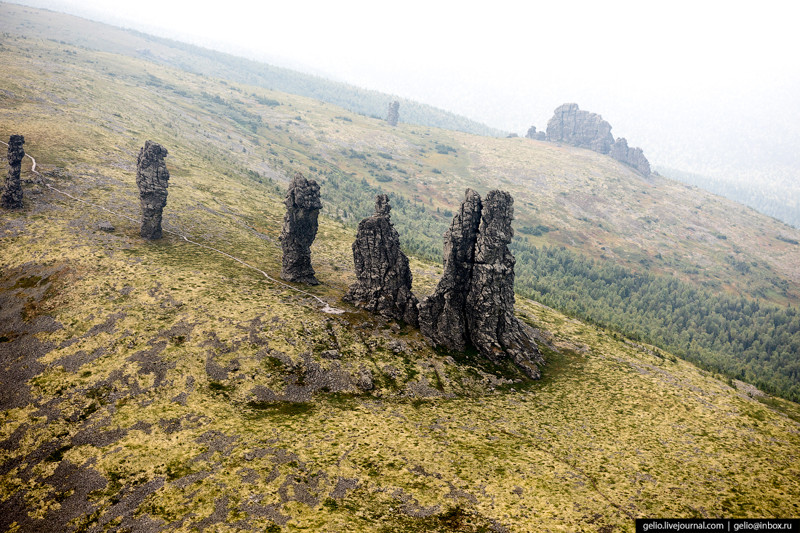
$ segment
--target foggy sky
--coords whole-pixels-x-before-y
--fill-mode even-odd
[[[43,6],[267,61],[429,103],[504,130],[524,134],[532,124],[542,131],[554,108],[565,102],[576,102],[583,109],[599,113],[613,125],[613,135],[626,137],[631,146],[642,146],[651,163],[716,176],[800,183],[800,39],[791,2],[672,1],[668,2],[570,1],[482,2],[473,7],[463,2],[410,0],[395,4],[372,1],[283,1],[258,4],[241,0],[223,2],[151,0],[26,0],[25,4]]]

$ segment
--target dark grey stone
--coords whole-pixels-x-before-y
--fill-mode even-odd
[[[320,199],[320,188],[316,181],[306,179],[298,171],[291,182],[285,198],[286,212],[282,231],[280,237],[282,248],[282,263],[281,278],[288,281],[316,285],[320,283],[315,276],[315,272],[311,264],[310,247],[314,240],[318,229],[318,215],[322,205]]]
[[[351,286],[344,299],[359,307],[386,317],[404,321],[417,327],[418,321],[418,300],[411,291],[412,277],[408,259],[400,248],[399,235],[391,223],[389,199],[386,195],[377,195],[374,214],[362,220],[359,224],[356,239],[352,246],[357,281]]]
[[[18,209],[23,207],[23,192],[21,186],[20,174],[21,170],[21,163],[25,155],[23,146],[25,138],[21,135],[11,135],[8,144],[8,172],[0,198],[0,204],[3,208],[10,209]]]
[[[162,230],[161,226],[163,209],[166,205],[168,181],[170,176],[163,159],[167,156],[167,150],[157,143],[148,140],[140,151],[137,160],[137,176],[136,181],[139,189],[142,212],[142,224],[140,234],[145,239],[158,239],[162,237]]]

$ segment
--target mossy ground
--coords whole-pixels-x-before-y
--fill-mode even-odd
[[[634,516],[797,516],[800,499],[800,428],[797,405],[774,399],[756,401],[718,378],[650,346],[639,345],[521,298],[516,302],[519,315],[541,332],[548,363],[539,382],[513,382],[429,349],[413,329],[372,317],[339,301],[353,277],[350,249],[354,230],[324,215],[312,252],[321,286],[306,290],[347,311],[344,315],[325,315],[316,301],[268,281],[256,271],[169,234],[160,242],[142,242],[135,223],[28,182],[24,210],[2,214],[2,312],[14,315],[18,329],[0,332],[3,388],[24,364],[32,374],[14,385],[30,401],[0,411],[0,507],[8,530],[32,531],[54,523],[84,531],[132,527],[178,530],[445,531],[632,531]],[[450,182],[437,184],[443,207],[455,205],[480,161],[467,161],[463,153],[439,154],[435,143],[453,144],[452,135],[405,126],[396,131],[363,116],[335,122],[344,111],[295,97],[198,77],[133,59],[13,36],[2,43],[2,136],[22,131],[49,184],[116,212],[139,218],[133,168],[136,151],[148,137],[167,146],[171,180],[164,226],[236,256],[277,278],[280,256],[277,241],[283,211],[278,184],[290,171],[314,165],[303,142],[338,153],[346,140],[357,150],[364,141],[410,163],[440,169]],[[314,364],[324,371],[371,372],[374,388],[308,392]],[[203,91],[263,117],[255,132],[232,118],[230,107],[199,99]],[[416,293],[430,292],[442,269],[412,259]],[[262,391],[300,396],[296,402],[277,401]],[[281,101],[280,106],[259,106],[253,93]],[[414,135],[433,139],[419,155]],[[105,219],[117,226],[112,234],[96,228]],[[339,360],[322,357],[331,348],[340,352]],[[23,345],[39,349],[30,361]],[[480,141],[455,135],[464,144]]]

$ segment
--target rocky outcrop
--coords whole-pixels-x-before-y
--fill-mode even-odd
[[[645,176],[649,176],[651,172],[649,162],[645,157],[641,148],[629,148],[626,139],[618,138],[615,142],[611,132],[611,125],[598,114],[580,110],[577,104],[567,103],[557,108],[547,125],[546,140],[553,142],[562,142],[575,146],[589,149],[604,154],[609,154],[615,159],[632,167]]]
[[[545,132],[540,132],[542,131],[537,132],[536,126],[531,126],[528,130],[525,136],[526,138],[530,139],[543,141],[546,140],[546,136]]]
[[[315,276],[315,272],[311,264],[310,247],[314,240],[318,229],[318,215],[322,205],[320,199],[320,188],[316,181],[304,178],[302,174],[298,172],[291,181],[285,199],[286,212],[284,218],[284,222],[280,238],[282,249],[282,263],[281,278],[288,281],[316,285],[320,283]]]
[[[488,193],[483,203],[480,225],[478,230],[471,278],[466,300],[467,322],[471,342],[481,354],[499,364],[509,358],[530,377],[540,378],[539,364],[544,362],[534,341],[532,331],[514,316],[515,295],[514,291],[515,271],[515,260],[508,247],[514,234],[511,225],[513,218],[513,198],[506,192],[494,190]]]
[[[407,257],[400,249],[399,235],[391,223],[389,199],[386,195],[377,195],[374,214],[359,223],[356,239],[352,246],[357,281],[351,286],[344,299],[363,309],[391,318],[403,321],[414,326],[418,326],[418,301],[411,291],[412,277]]]
[[[392,126],[397,126],[399,119],[399,101],[392,101],[389,105],[387,115],[387,123]]]
[[[611,133],[611,125],[598,114],[580,110],[576,103],[567,103],[555,109],[554,115],[548,122],[546,130],[546,137],[549,142],[563,142],[574,146],[586,148],[600,153],[607,154],[615,142]]]
[[[11,135],[9,140],[7,153],[8,161],[8,171],[0,199],[0,204],[3,208],[10,209],[18,209],[23,207],[23,192],[21,186],[20,174],[21,170],[21,163],[25,155],[23,146],[25,138],[21,135]]]
[[[168,183],[170,176],[165,164],[164,159],[168,154],[167,150],[157,143],[148,140],[140,150],[137,161],[137,176],[136,180],[140,195],[140,200],[142,211],[142,222],[140,234],[143,238],[153,240],[162,238],[162,212],[166,204]]]
[[[485,357],[497,363],[511,359],[526,375],[535,378],[540,377],[539,365],[543,364],[543,359],[535,343],[532,330],[514,316],[514,259],[508,248],[512,237],[513,199],[508,193],[500,191],[489,192],[484,203],[475,191],[468,189],[463,203],[445,235],[444,250],[444,273],[434,293],[421,303],[419,316],[421,333],[432,346],[442,346],[455,351],[463,351],[472,345]]]
[[[649,162],[644,155],[642,149],[637,147],[629,149],[626,138],[617,138],[610,152],[611,157],[619,161],[632,167],[645,176],[651,175],[651,170]]]

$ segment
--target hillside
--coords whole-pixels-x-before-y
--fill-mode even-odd
[[[385,118],[388,105],[393,100],[400,101],[400,120],[404,122],[486,135],[501,136],[503,132],[459,115],[418,102],[295,71],[176,41],[86,20],[68,15],[11,4],[2,3],[3,16],[0,20],[0,31],[39,37],[88,49],[111,52],[178,68],[185,71],[313,98],[339,106],[359,114]]]
[[[698,290],[710,289],[791,311],[798,301],[797,232],[730,202],[661,178],[643,179],[614,161],[591,152],[521,139],[495,139],[407,125],[396,127],[315,100],[199,75],[127,56],[6,33],[0,49],[0,139],[21,132],[46,181],[39,184],[25,161],[25,209],[0,217],[0,523],[3,530],[142,530],[543,531],[631,531],[636,516],[796,516],[800,499],[800,408],[698,367],[664,351],[519,297],[517,315],[537,328],[548,363],[541,381],[532,382],[466,355],[430,351],[416,330],[367,315],[340,301],[352,279],[353,223],[369,213],[376,190],[390,192],[397,229],[412,258],[415,293],[426,295],[439,279],[441,236],[466,186],[506,188],[515,195],[519,289],[540,292],[542,277],[524,256],[549,247],[542,257],[574,264],[586,257],[619,269],[617,278],[646,270]],[[325,207],[313,253],[320,284],[309,293],[347,311],[341,315],[323,314],[319,301],[271,282],[255,270],[176,235],[231,254],[275,278],[280,270],[279,235],[285,179],[296,169],[321,180]],[[166,239],[150,244],[139,239],[134,157],[147,138],[168,146],[171,178],[165,218]],[[116,226],[111,234],[98,229],[104,220]]]
[[[500,185],[516,197],[517,234],[513,245],[517,259],[517,288],[521,293],[569,313],[663,347],[688,360],[796,401],[800,400],[800,314],[800,232],[732,202],[657,175],[646,179],[610,158],[581,149],[522,139],[492,138],[405,124],[389,129],[380,120],[345,112],[342,108],[230,81],[244,78],[260,84],[258,71],[272,68],[250,62],[232,70],[216,60],[208,63],[208,51],[162,41],[157,55],[137,53],[148,37],[70,17],[3,4],[2,27],[46,45],[53,55],[37,67],[49,74],[48,91],[59,96],[48,104],[58,111],[80,88],[85,106],[80,112],[95,125],[94,136],[114,130],[131,139],[130,152],[143,132],[156,131],[166,147],[191,141],[207,160],[216,159],[226,172],[247,172],[252,179],[280,184],[297,169],[328,184],[322,188],[326,213],[351,227],[371,212],[374,195],[384,191],[392,196],[395,220],[407,251],[427,260],[440,261],[442,235],[467,185],[484,192]],[[145,92],[132,98],[156,99],[170,107],[169,113],[133,128],[135,117],[119,107],[116,93],[133,86]],[[26,89],[8,78],[3,103],[13,109]],[[75,72],[48,66],[62,54],[81,71]],[[74,128],[72,123],[53,124],[55,117],[39,108],[34,114],[48,117],[50,128]],[[216,73],[229,78],[218,83],[193,72]],[[69,155],[53,162],[64,166],[75,163],[71,147]],[[62,147],[49,145],[49,157],[57,158]],[[52,35],[82,43],[75,49]],[[97,54],[83,46],[107,50]],[[166,62],[189,70],[172,70]]]

